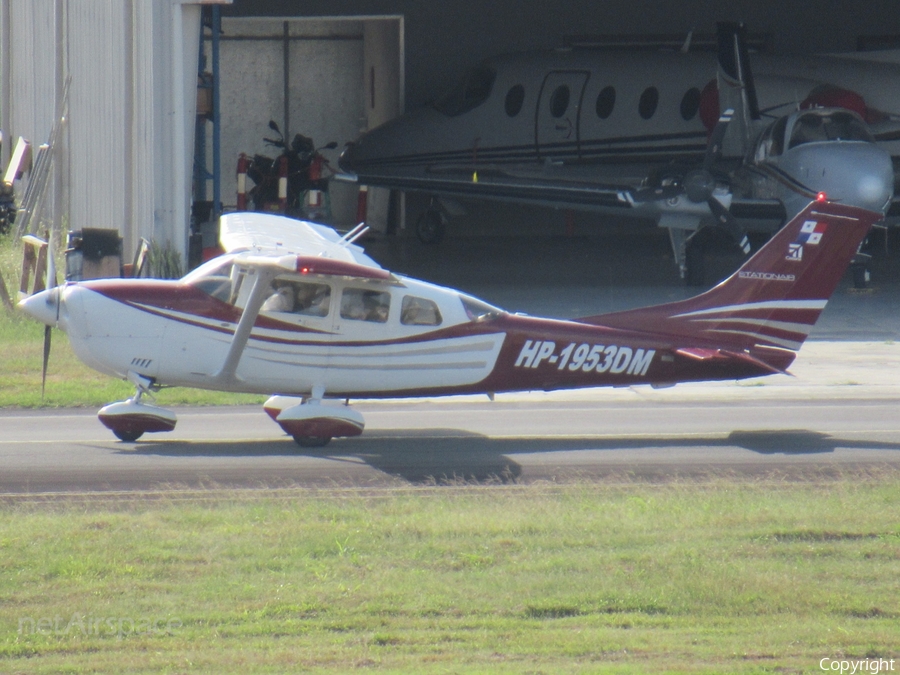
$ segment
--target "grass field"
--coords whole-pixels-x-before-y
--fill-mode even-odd
[[[742,482],[579,484],[565,486],[455,487],[376,491],[211,492],[189,498],[175,494],[36,503],[9,502],[0,512],[0,671],[36,673],[219,673],[348,672],[356,668],[385,673],[727,673],[816,672],[821,659],[900,658],[900,474],[884,472],[811,483]]]

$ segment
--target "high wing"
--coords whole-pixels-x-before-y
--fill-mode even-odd
[[[312,222],[292,219],[279,215],[255,212],[240,212],[221,215],[219,222],[219,242],[225,253],[250,252],[266,256],[280,256],[289,255],[325,258],[380,269],[379,264],[363,252],[362,248],[351,242],[363,232],[357,227],[343,237],[329,227]]]

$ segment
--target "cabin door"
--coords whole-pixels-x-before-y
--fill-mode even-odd
[[[583,92],[590,73],[582,71],[553,71],[546,76],[541,90],[536,113],[536,144],[538,154],[541,160],[552,161],[564,161],[579,158],[579,118],[582,105]]]

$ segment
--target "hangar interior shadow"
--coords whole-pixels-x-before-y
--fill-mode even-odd
[[[900,451],[900,443],[846,439],[810,430],[734,431],[726,437],[700,437],[667,439],[601,438],[560,439],[554,438],[517,439],[498,439],[446,429],[385,430],[358,438],[336,439],[324,448],[301,448],[289,439],[254,442],[142,442],[120,453],[181,457],[243,457],[292,456],[319,458],[339,462],[362,462],[377,471],[414,483],[455,484],[461,481],[504,484],[516,482],[522,476],[522,466],[514,460],[515,455],[583,451],[634,451],[635,466],[642,461],[639,450],[681,448],[709,451],[708,465],[722,464],[716,449],[741,448],[760,455],[779,455],[797,457],[834,453],[837,448],[847,449]],[[610,467],[620,471],[630,465],[619,457]],[[676,472],[680,466],[678,458],[654,464],[666,464]],[[691,459],[691,470],[702,468],[707,463]]]

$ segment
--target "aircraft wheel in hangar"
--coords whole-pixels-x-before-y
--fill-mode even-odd
[[[440,243],[444,237],[446,225],[444,217],[440,210],[433,208],[427,208],[420,216],[416,223],[416,233],[420,241],[425,244],[432,245],[436,245]]]
[[[693,236],[687,244],[685,252],[685,281],[688,286],[703,286],[705,277],[705,248],[701,239],[699,236]]]
[[[305,436],[295,435],[293,437],[296,443],[301,447],[310,447],[308,448],[322,447],[326,446],[332,438],[328,436]]]

